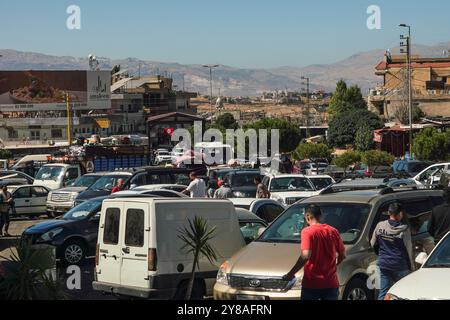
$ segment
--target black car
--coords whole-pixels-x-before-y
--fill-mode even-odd
[[[139,186],[161,184],[166,184],[189,185],[190,181],[189,176],[190,170],[186,169],[155,167],[150,167],[132,171],[119,171],[110,173],[101,178],[78,196],[75,201],[76,205],[93,198],[110,195],[112,190],[119,179],[123,179],[125,182],[124,190],[134,189]],[[198,173],[200,174],[204,173],[203,171]]]
[[[29,240],[35,245],[50,245],[56,247],[56,257],[62,262],[67,265],[73,265],[82,264],[86,257],[94,256],[97,242],[97,238],[102,204],[104,199],[136,197],[136,195],[115,196],[111,196],[99,197],[85,202],[73,208],[60,218],[39,223],[28,228],[22,233],[22,239]],[[139,197],[155,198],[154,196],[148,195],[139,195]]]
[[[257,187],[254,182],[255,177],[261,177],[260,170],[236,170],[227,174],[225,178],[228,181],[233,192],[233,198],[256,198]]]

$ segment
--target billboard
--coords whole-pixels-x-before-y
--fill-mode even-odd
[[[66,96],[69,100],[69,103],[73,110],[86,110],[107,109],[111,109],[111,75],[109,71],[0,71],[0,111],[5,112],[26,111],[43,111],[47,110],[60,111],[66,110]]]

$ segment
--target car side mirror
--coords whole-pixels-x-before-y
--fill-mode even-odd
[[[428,254],[424,252],[422,252],[416,257],[415,262],[420,265],[424,265],[426,261],[428,258]]]
[[[129,189],[132,190],[136,188],[137,186],[137,184],[131,184]]]
[[[264,232],[265,232],[267,228],[262,227],[258,229],[258,234],[257,232],[259,238]]]

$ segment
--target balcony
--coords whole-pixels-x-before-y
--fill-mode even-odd
[[[19,127],[40,126],[67,126],[67,118],[0,118],[0,127]],[[80,119],[75,117],[73,120],[73,125],[77,125],[80,123]]]

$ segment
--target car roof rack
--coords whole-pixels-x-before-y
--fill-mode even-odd
[[[340,186],[336,184],[329,186],[320,192],[319,195],[335,194],[338,193],[356,191],[362,191],[375,190],[384,189],[388,187],[385,185],[371,185],[373,186],[367,185],[348,185]]]

